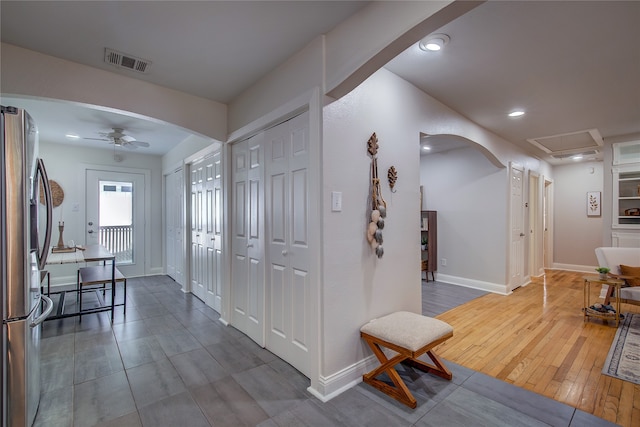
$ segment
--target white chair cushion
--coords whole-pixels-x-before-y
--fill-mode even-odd
[[[360,328],[362,332],[411,351],[416,351],[428,344],[452,333],[454,329],[448,324],[440,320],[409,312],[396,312],[386,316],[372,320]]]

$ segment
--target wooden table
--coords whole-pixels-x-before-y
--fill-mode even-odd
[[[584,302],[583,306],[584,318],[585,322],[590,317],[594,317],[609,320],[615,320],[616,328],[619,324],[620,320],[620,303],[619,292],[621,287],[624,283],[624,280],[622,280],[611,278],[602,279],[598,276],[592,275],[594,276],[583,276],[584,282]],[[600,284],[600,285],[605,284],[609,286],[609,291],[615,288],[617,298],[616,299],[615,314],[605,313],[601,313],[588,307],[590,307],[590,293],[591,283]]]
[[[69,317],[79,316],[92,313],[107,311],[111,311],[111,320],[113,323],[116,292],[116,282],[118,274],[115,264],[115,255],[110,252],[102,245],[88,245],[83,250],[78,249],[74,252],[68,252],[50,253],[47,259],[47,264],[64,264],[94,262],[102,262],[105,267],[110,260],[111,280],[111,305],[106,305],[100,297],[100,306],[95,308],[67,313],[64,312],[66,294],[70,292],[82,292],[77,283],[77,289],[70,291],[66,291],[48,292],[48,294],[59,295],[57,312],[49,317],[45,320],[51,320]]]

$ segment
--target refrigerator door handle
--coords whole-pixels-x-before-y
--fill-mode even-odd
[[[46,210],[46,225],[44,242],[38,257],[40,270],[44,270],[49,252],[52,232],[52,225],[53,207],[51,187],[50,186],[47,173],[42,159],[38,159],[37,163],[37,167],[42,183],[44,191],[44,196],[47,209]]]
[[[41,297],[45,302],[47,305],[47,307],[40,316],[33,320],[29,325],[32,329],[33,328],[37,326],[43,322],[49,315],[53,309],[54,305],[53,301],[48,297],[43,295],[41,295]]]

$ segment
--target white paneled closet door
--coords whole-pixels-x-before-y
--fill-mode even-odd
[[[175,231],[175,275],[174,280],[183,287],[186,285],[185,277],[186,259],[184,235],[185,229],[185,178],[183,169],[180,169],[174,173],[175,199],[175,221],[174,225]]]
[[[204,194],[205,206],[203,214],[207,217],[203,225],[205,260],[206,264],[204,268],[205,298],[205,303],[219,313],[221,312],[222,292],[222,192],[221,182],[222,172],[221,152],[217,151],[211,158],[205,160],[205,171]]]
[[[263,170],[263,134],[259,134],[232,146],[232,205],[233,209],[231,253],[232,273],[232,324],[260,345],[264,347],[264,265],[263,261],[264,249],[264,225],[263,221],[264,205]]]
[[[304,113],[265,132],[266,206],[267,229],[266,233],[268,237],[266,257],[268,261],[267,274],[267,295],[265,319],[266,327],[266,347],[304,374],[309,376],[309,352],[308,348],[309,324],[307,312],[310,298],[309,271],[310,264],[308,235],[309,223],[309,113]]]
[[[166,270],[168,275],[181,285],[184,285],[184,269],[185,255],[183,249],[184,204],[183,169],[181,168],[165,176],[165,185],[166,193],[165,197],[166,235]]]
[[[205,266],[204,253],[203,238],[203,215],[204,167],[204,160],[191,164],[191,246],[190,269],[191,292],[205,302],[204,268]]]
[[[206,158],[192,164],[191,169],[191,209],[192,213],[191,220],[192,235],[191,246],[191,291],[208,305],[220,313],[221,308],[222,292],[222,191],[221,183],[222,169],[221,154],[219,150]]]
[[[175,262],[176,254],[175,236],[176,232],[175,226],[176,218],[174,206],[176,205],[176,199],[174,177],[175,173],[165,174],[165,219],[166,223],[165,230],[165,258],[166,274],[175,280],[176,272]]]

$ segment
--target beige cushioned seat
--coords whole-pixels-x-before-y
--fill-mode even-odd
[[[361,331],[367,334],[415,352],[426,345],[438,340],[447,335],[449,335],[453,332],[453,328],[448,324],[440,320],[405,311],[390,314],[380,318],[374,319],[362,326]]]

